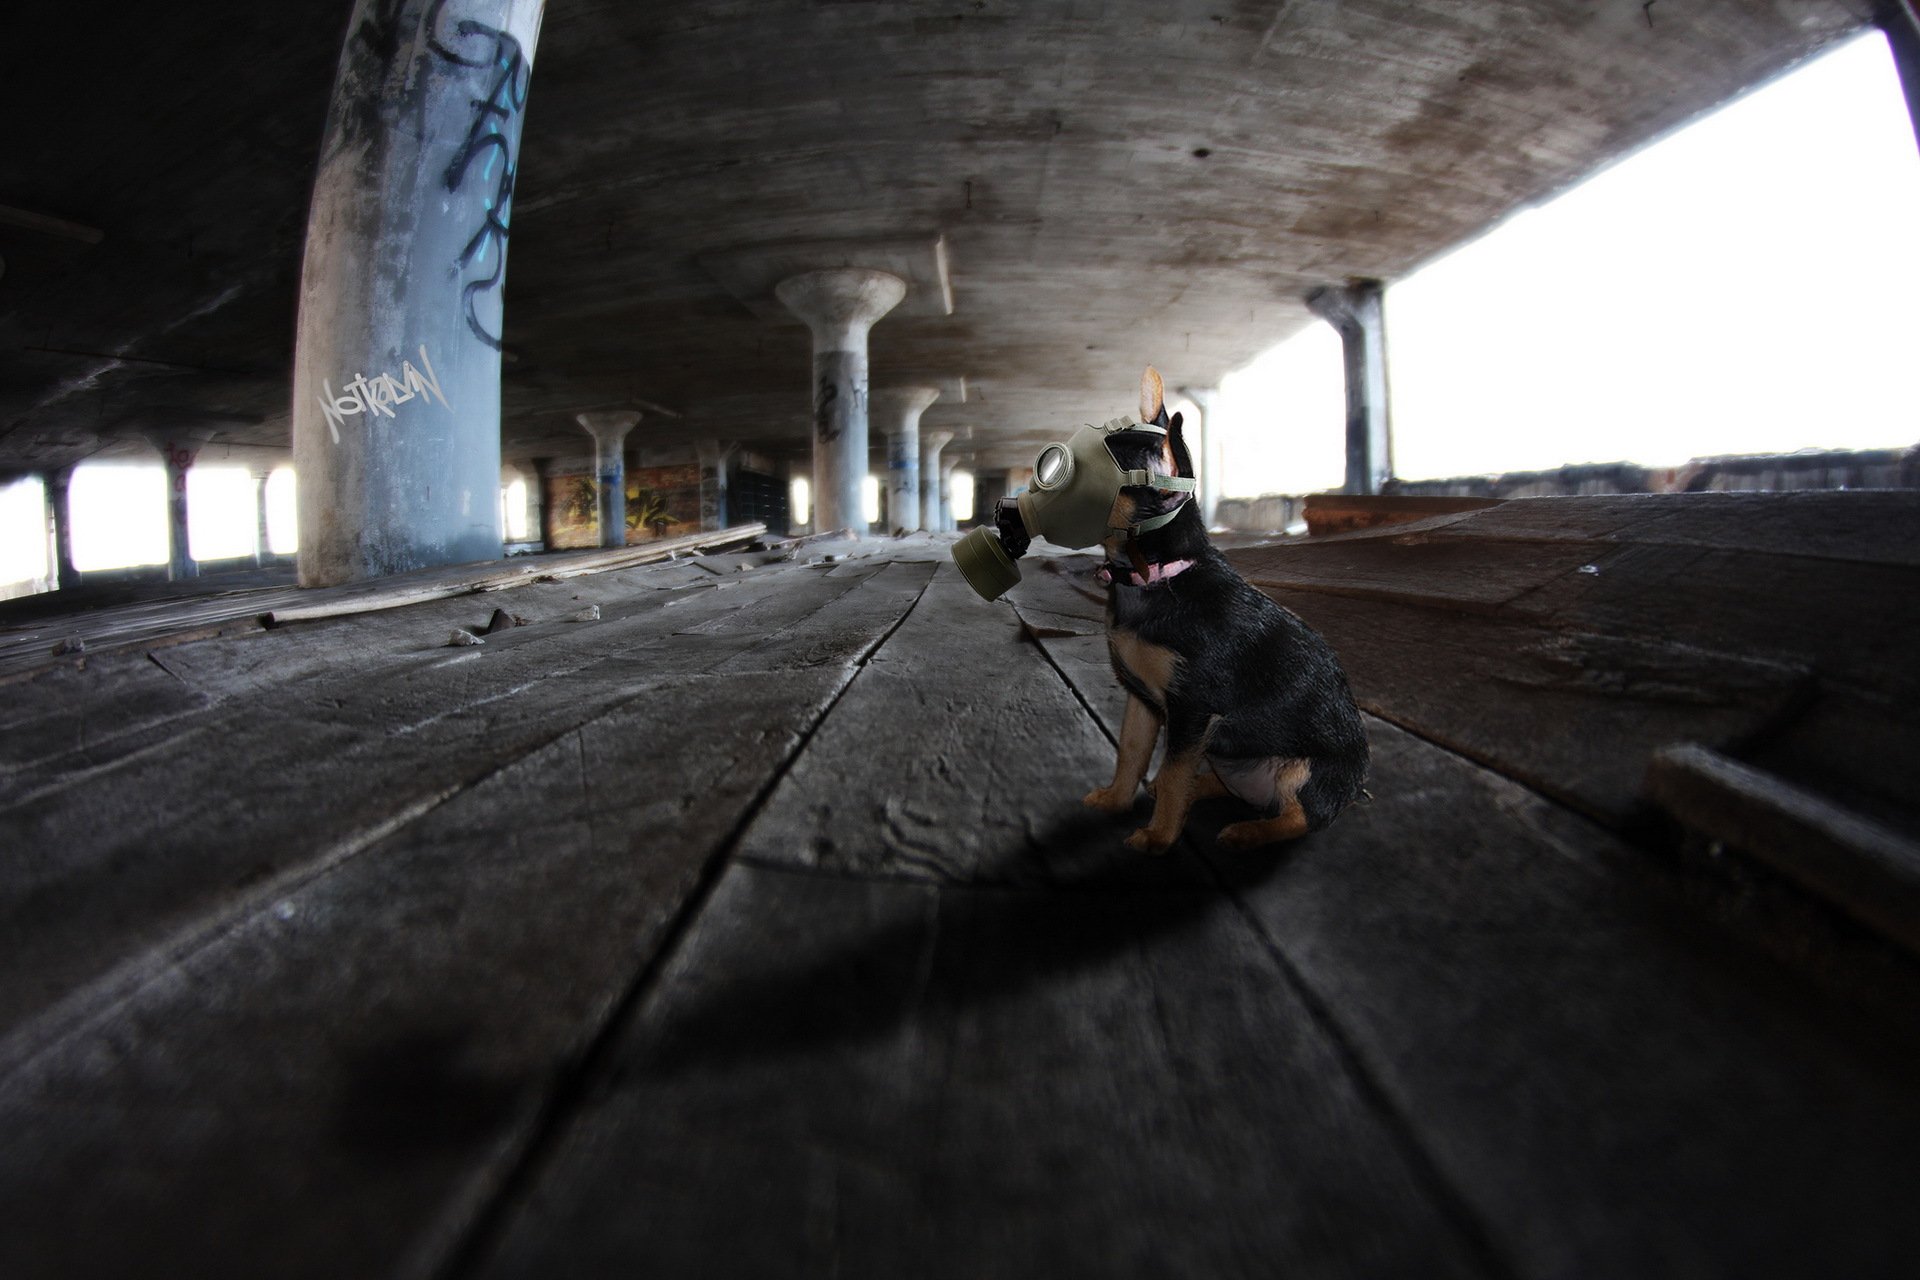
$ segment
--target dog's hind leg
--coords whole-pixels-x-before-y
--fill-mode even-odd
[[[1311,764],[1305,759],[1274,760],[1273,778],[1280,810],[1272,817],[1235,823],[1222,829],[1218,837],[1220,843],[1230,848],[1245,849],[1296,838],[1307,833],[1309,821],[1298,795],[1311,775]]]
[[[1219,843],[1229,848],[1244,849],[1297,838],[1307,833],[1308,821],[1304,810],[1297,799],[1292,801],[1277,815],[1270,818],[1238,822],[1221,829],[1218,838]]]
[[[1084,805],[1109,812],[1124,812],[1132,807],[1136,793],[1150,761],[1160,728],[1159,718],[1144,700],[1129,692],[1120,734],[1114,779],[1109,786],[1092,791],[1083,798]]]

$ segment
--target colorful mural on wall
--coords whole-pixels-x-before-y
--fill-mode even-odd
[[[628,469],[626,480],[626,542],[630,545],[699,529],[700,501],[700,470],[696,464]],[[597,523],[598,481],[591,475],[564,475],[549,477],[546,496],[551,514],[550,549],[594,548],[600,545]]]

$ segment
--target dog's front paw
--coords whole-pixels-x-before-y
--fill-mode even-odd
[[[1083,804],[1091,808],[1110,813],[1120,813],[1131,809],[1133,801],[1131,796],[1124,795],[1109,787],[1102,787],[1089,792],[1083,798]]]
[[[1125,846],[1136,851],[1156,854],[1164,852],[1171,843],[1171,839],[1160,839],[1150,828],[1144,827],[1133,832],[1125,841]]]

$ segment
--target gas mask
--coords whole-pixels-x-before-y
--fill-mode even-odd
[[[952,556],[970,586],[985,599],[995,600],[1022,578],[1016,561],[1035,536],[1070,549],[1089,548],[1111,537],[1130,536],[1160,528],[1178,515],[1178,508],[1133,524],[1115,510],[1126,487],[1145,487],[1190,494],[1197,486],[1193,478],[1161,475],[1144,470],[1122,470],[1108,447],[1107,437],[1123,431],[1165,435],[1167,429],[1122,416],[1099,427],[1081,426],[1067,441],[1047,444],[1037,456],[1030,488],[1016,498],[1000,500],[993,528],[978,526],[952,548]]]

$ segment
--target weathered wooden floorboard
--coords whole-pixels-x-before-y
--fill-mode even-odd
[[[1113,777],[1114,748],[1004,606],[981,601],[950,565],[943,566],[894,642],[875,657],[741,843],[744,859],[843,874],[918,877],[967,882],[1066,883],[1078,882],[1087,870],[1060,856],[1081,849],[1080,832],[1101,832],[1116,845],[1138,824],[1086,811],[1080,798]],[[1188,880],[1198,870],[1183,858],[1116,863],[1127,875]]]
[[[1551,625],[1616,635],[1650,637],[1713,651],[1810,666],[1824,679],[1920,706],[1920,663],[1913,661],[1914,637],[1920,634],[1920,568],[1900,564],[1852,563],[1754,551],[1643,545],[1620,547],[1591,574],[1567,574],[1512,605],[1512,613]]]
[[[1881,564],[1920,566],[1920,494],[1898,490],[1774,493],[1699,493],[1515,499],[1448,525],[1442,538],[1580,540],[1701,547]]]
[[[624,623],[675,605],[702,614],[732,612],[749,599],[775,592],[786,578],[807,571],[789,570],[747,582],[716,584],[705,581],[695,591],[657,594],[582,581],[527,588],[519,601],[533,625],[490,635],[479,649],[449,648],[452,627],[483,630],[497,606],[492,596],[430,601],[407,609],[290,626],[273,632],[159,651],[148,657],[116,654],[89,664],[101,677],[82,686],[85,696],[71,711],[78,720],[114,730],[68,746],[74,730],[49,709],[43,720],[49,750],[0,775],[0,808],[58,782],[66,771],[91,776],[123,754],[153,749],[170,733],[190,732],[291,706],[301,710],[361,699],[382,681],[405,683],[442,668],[471,667],[480,657],[527,649],[508,666],[525,666],[527,656],[544,647],[565,655],[551,667],[561,673],[628,646],[634,633]],[[147,669],[163,670],[205,697],[204,703],[145,717],[116,707],[116,681],[131,675],[150,681]],[[23,686],[30,691],[49,681],[51,696],[86,672],[57,672]],[[683,614],[660,615],[666,625],[685,625]],[[503,665],[492,660],[483,668],[494,673]],[[599,614],[586,622],[585,609]]]
[[[1444,538],[1441,533],[1396,535],[1387,528],[1372,536],[1322,541],[1309,539],[1273,547],[1230,551],[1226,558],[1250,581],[1263,588],[1300,589],[1489,613],[1550,583],[1588,568],[1605,573],[1607,559],[1619,549],[1603,544]]]
[[[767,633],[748,634],[724,673],[666,672],[619,705],[504,765],[366,851],[236,917],[0,1079],[0,1274],[23,1277],[108,1274],[354,1276],[435,1274],[479,1207],[489,1203],[607,1018],[619,1007],[733,832],[917,594],[926,573],[904,565],[857,581],[788,628],[789,659]],[[855,650],[844,613],[860,619],[867,643]]]
[[[484,631],[496,609],[505,608],[531,622],[546,639],[576,624],[563,621],[598,603],[607,621],[657,604],[627,585],[641,572],[526,586],[509,596],[490,594],[445,598],[403,609],[320,620],[190,644],[88,656],[83,664],[53,668],[5,687],[4,737],[0,739],[0,777],[27,764],[51,763],[72,752],[90,749],[89,765],[102,763],[101,745],[113,739],[143,746],[153,739],[131,739],[196,712],[207,713],[231,698],[340,672],[343,654],[351,654],[360,674],[367,677],[390,667],[442,660],[453,628]],[[673,572],[669,565],[653,570],[663,577]]]
[[[1381,601],[1270,589],[1267,594],[1308,622],[1334,646],[1361,707],[1617,826],[1633,820],[1643,808],[1642,782],[1647,762],[1655,750],[1679,739],[1731,745],[1778,721],[1808,692],[1812,677],[1805,669],[1709,652],[1659,640],[1550,629],[1533,623]]]
[[[1442,1184],[1459,1190],[1518,1274],[1898,1274],[1920,1237],[1898,1205],[1920,1192],[1920,1168],[1904,1154],[1920,1135],[1920,975],[1879,955],[1836,953],[1816,984],[1714,924],[1641,854],[1531,792],[1373,719],[1373,801],[1280,853],[1278,866],[1214,849],[1211,834],[1244,812],[1228,801],[1196,806],[1188,837],[1240,897],[1323,1016],[1340,1030],[1422,1150],[1432,1151]],[[1397,649],[1408,676],[1391,671],[1395,649],[1381,642],[1380,674],[1406,697],[1423,697],[1414,651],[1444,627],[1409,623]],[[1533,750],[1589,733],[1590,715],[1570,712],[1531,729]],[[1345,610],[1356,626],[1394,606],[1312,595],[1305,605]],[[1874,984],[1873,998],[1853,1007],[1833,997],[1856,982]],[[1496,722],[1511,691],[1494,686],[1480,711]],[[1717,684],[1733,690],[1752,672],[1722,671]],[[1063,662],[1068,678],[1099,677]],[[1045,637],[1049,650],[1083,640]],[[1374,662],[1361,645],[1354,668]],[[1446,626],[1482,621],[1452,614]]]
[[[39,679],[7,686],[0,713],[0,779],[27,765],[88,748],[107,740],[204,709],[212,704],[212,699],[142,653],[89,662],[85,669],[62,669],[45,673]]]
[[[1375,724],[1374,800],[1303,843],[1264,877],[1225,857],[1215,859],[1275,948],[1341,1028],[1359,1058],[1525,1275],[1830,1275],[1907,1276],[1920,1245],[1920,1161],[1920,1018],[1848,1018],[1799,974],[1761,955],[1656,891],[1595,829],[1520,788],[1399,731]],[[1920,1011],[1920,987],[1910,970],[1875,974],[1906,989],[1890,1003]]]
[[[132,955],[158,945],[225,903],[264,892],[281,877],[355,852],[394,823],[409,821],[470,783],[638,695],[648,679],[717,667],[862,585],[799,572],[781,590],[705,593],[683,606],[581,628],[562,639],[455,652],[433,667],[360,682],[344,670],[327,686],[284,691],[259,703],[241,699],[239,712],[130,760],[0,812],[17,838],[9,841],[0,904],[13,955],[0,986],[0,1028],[11,1027]],[[676,623],[710,628],[699,636],[668,635]],[[740,596],[747,608],[720,604]]]
[[[1032,641],[1038,644],[1092,713],[1109,739],[1117,743],[1127,695],[1113,673],[1106,635],[1104,591],[1091,576],[1099,559],[1084,556],[1046,561],[1042,572],[1029,572],[1007,598]]]
[[[734,866],[635,1019],[596,1065],[591,1087],[501,1221],[486,1235],[480,1276],[604,1275],[644,1260],[648,1275],[1062,1276],[1440,1276],[1485,1274],[1473,1248],[1346,1073],[1342,1054],[1320,1034],[1258,941],[1216,890],[1158,890],[1066,895],[864,880]]]

